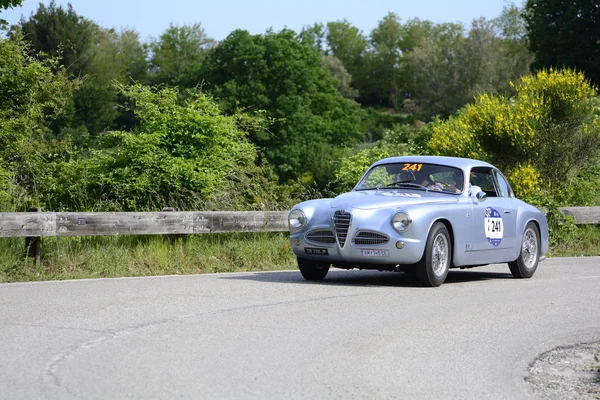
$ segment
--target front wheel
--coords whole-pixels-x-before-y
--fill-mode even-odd
[[[538,228],[533,222],[529,222],[526,226],[522,239],[519,257],[514,261],[509,263],[509,268],[514,278],[530,278],[536,270],[539,262],[540,244],[540,236]]]
[[[445,225],[440,222],[436,222],[432,227],[428,236],[423,257],[416,268],[417,277],[424,286],[433,287],[440,286],[446,279],[449,269],[451,261],[452,248],[450,236]]]
[[[303,277],[307,280],[312,281],[318,281],[323,280],[326,276],[330,268],[329,264],[314,261],[301,258],[297,258],[298,265],[301,273]]]

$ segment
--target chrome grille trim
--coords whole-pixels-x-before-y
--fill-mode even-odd
[[[334,234],[331,230],[327,229],[317,229],[312,231],[311,231],[306,234],[306,240],[316,243],[323,244],[336,244],[336,239]]]
[[[343,248],[346,242],[347,237],[350,225],[351,225],[351,214],[343,210],[337,210],[334,214],[333,221],[335,229],[336,238],[337,238],[340,248]]]
[[[382,245],[388,243],[390,239],[387,235],[381,233],[369,231],[360,231],[354,236],[353,243],[356,245],[368,245],[366,246],[375,245]]]

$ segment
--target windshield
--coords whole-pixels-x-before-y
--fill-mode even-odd
[[[462,170],[453,167],[424,163],[415,163],[408,162],[404,163],[395,163],[379,165],[369,170],[354,190],[364,190],[390,188],[402,188],[422,190],[431,190],[450,193],[462,193],[464,185],[464,176]]]

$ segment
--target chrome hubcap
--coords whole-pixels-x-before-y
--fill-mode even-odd
[[[435,239],[433,244],[432,253],[432,265],[434,274],[438,277],[440,277],[444,274],[448,267],[449,255],[449,247],[447,237],[441,234],[438,234]]]
[[[535,233],[532,229],[527,229],[523,237],[522,248],[521,252],[524,265],[526,268],[531,269],[535,264],[537,260],[538,254],[538,248],[537,237]]]

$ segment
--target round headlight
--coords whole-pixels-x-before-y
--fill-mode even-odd
[[[392,225],[395,230],[399,232],[403,232],[407,231],[410,227],[412,223],[412,221],[409,216],[409,215],[403,212],[397,212],[392,219]]]
[[[304,213],[300,210],[296,209],[291,211],[288,217],[289,226],[297,229],[301,228],[306,225],[307,219]]]

